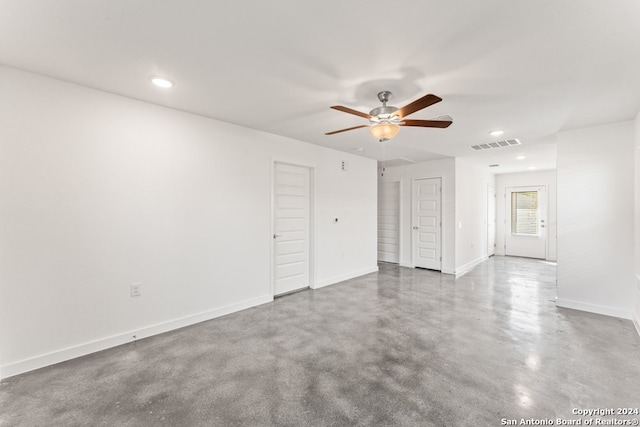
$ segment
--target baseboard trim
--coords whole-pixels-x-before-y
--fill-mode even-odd
[[[412,264],[408,263],[402,263],[402,262],[399,264],[401,267],[414,268],[416,267]]]
[[[574,309],[582,311],[605,315],[629,320],[633,320],[632,312],[611,307],[597,305],[569,300],[558,298],[556,302],[556,306],[566,308]]]
[[[379,271],[378,266],[363,269],[326,279],[317,281],[313,287],[313,289],[318,289],[327,286],[345,281],[350,279]]]
[[[74,346],[41,355],[5,365],[0,366],[0,379],[6,378],[76,358],[162,333],[171,331],[236,312],[274,301],[272,296],[262,296],[237,303],[156,324]]]
[[[485,256],[484,256],[477,259],[466,264],[455,269],[455,273],[456,279],[461,277],[470,271],[476,266],[485,261],[489,258]]]
[[[639,336],[640,334],[640,321],[637,316],[634,316],[634,318],[632,320],[638,334]]]

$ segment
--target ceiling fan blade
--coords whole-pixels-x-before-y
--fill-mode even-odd
[[[399,109],[396,113],[400,118],[405,117],[415,112],[442,101],[440,97],[432,94],[428,94]]]
[[[351,109],[347,107],[341,106],[331,106],[330,108],[340,111],[356,115],[368,119],[372,117],[372,116],[366,113],[363,113],[356,110]]]
[[[452,124],[452,120],[415,120],[407,119],[403,121],[405,126],[425,127],[442,128],[446,128]]]
[[[324,134],[327,135],[331,135],[343,132],[361,128],[366,127],[368,127],[368,125],[359,125],[361,126],[357,126],[349,128],[339,130],[326,133]]]

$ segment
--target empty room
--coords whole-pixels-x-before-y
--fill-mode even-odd
[[[608,4],[595,1],[372,1],[271,2],[2,0],[0,4],[0,426],[197,426],[349,426],[639,425],[640,415],[640,27],[640,2],[628,0]]]

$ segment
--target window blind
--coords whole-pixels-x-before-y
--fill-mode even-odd
[[[511,234],[538,235],[538,191],[524,191],[522,192],[511,192]]]

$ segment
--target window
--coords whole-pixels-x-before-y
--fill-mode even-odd
[[[534,235],[538,235],[538,191],[524,191],[520,192],[511,192],[511,234]]]

